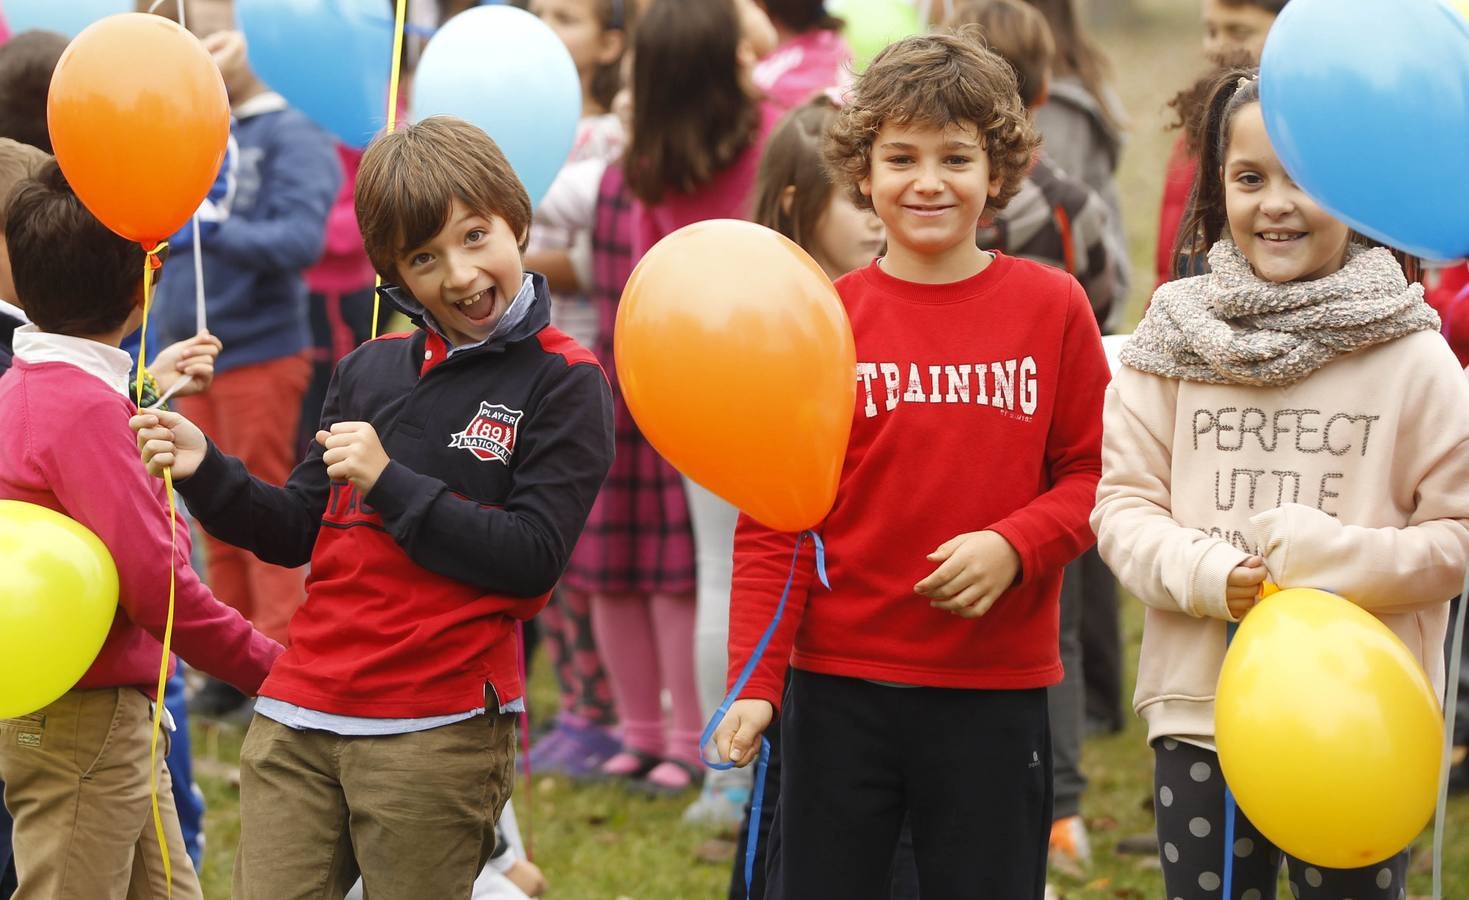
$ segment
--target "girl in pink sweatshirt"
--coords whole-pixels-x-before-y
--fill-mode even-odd
[[[1092,522],[1102,555],[1124,585],[1147,606],[1135,701],[1154,750],[1158,832],[1167,897],[1213,896],[1232,865],[1235,896],[1273,897],[1282,852],[1241,815],[1233,848],[1224,848],[1225,787],[1214,745],[1214,692],[1226,646],[1226,623],[1238,621],[1259,599],[1262,582],[1329,589],[1375,614],[1403,640],[1441,690],[1447,601],[1457,592],[1469,554],[1469,383],[1438,331],[1438,318],[1392,253],[1353,234],[1300,190],[1284,169],[1266,135],[1255,71],[1230,71],[1213,86],[1199,146],[1203,148],[1179,253],[1207,256],[1211,273],[1162,285],[1122,357],[1123,364],[1108,391],[1104,415],[1103,472]],[[1407,851],[1363,870],[1329,870],[1286,858],[1294,895],[1300,898],[1398,898],[1404,893]]]

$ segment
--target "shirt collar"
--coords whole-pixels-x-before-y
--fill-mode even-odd
[[[243,119],[271,112],[276,112],[286,109],[288,105],[287,101],[278,93],[271,91],[267,91],[249,98],[232,107],[231,112],[236,119]]]
[[[126,351],[92,340],[40,331],[34,324],[27,324],[16,329],[13,347],[15,357],[27,363],[61,362],[75,366],[103,381],[123,396],[127,396],[132,367],[132,358]]]
[[[450,345],[448,356],[467,350],[483,346],[509,333],[523,321],[531,310],[535,297],[533,278],[529,273],[524,273],[521,287],[501,318],[492,331],[483,341],[456,346]],[[448,343],[449,343],[441,327],[416,299],[405,291],[399,296],[408,300],[415,306],[422,316],[425,324]]]
[[[23,324],[29,324],[29,320],[24,311],[17,306],[3,299],[0,299],[0,313],[19,320]]]

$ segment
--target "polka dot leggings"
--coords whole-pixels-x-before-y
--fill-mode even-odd
[[[1406,893],[1407,850],[1377,865],[1350,871],[1313,866],[1285,855],[1265,838],[1243,814],[1237,811],[1231,859],[1233,870],[1231,897],[1222,898],[1224,851],[1224,783],[1216,753],[1171,739],[1155,741],[1155,809],[1167,900],[1275,900],[1278,874],[1284,859],[1294,900],[1404,900]]]

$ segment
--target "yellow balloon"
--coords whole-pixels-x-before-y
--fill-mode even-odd
[[[116,613],[119,587],[115,564],[101,540],[76,521],[42,506],[0,499],[0,560],[4,560],[4,574],[0,581],[0,719],[22,715],[41,709],[72,688],[94,661],[105,640]]]
[[[1285,589],[1260,602],[1243,620],[1223,664],[1216,697],[1216,741],[1223,772],[1241,810],[1272,842],[1291,855],[1318,866],[1356,868],[1380,862],[1406,847],[1428,822],[1434,812],[1443,730],[1439,701],[1419,662],[1396,636],[1374,616],[1336,595],[1310,589]]]

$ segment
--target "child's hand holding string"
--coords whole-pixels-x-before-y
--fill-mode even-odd
[[[761,736],[773,721],[774,711],[772,704],[765,700],[741,698],[733,702],[713,735],[713,742],[721,761],[732,762],[740,768],[747,765],[759,758]]]
[[[171,344],[158,354],[149,366],[149,372],[154,378],[161,393],[173,396],[187,396],[201,393],[209,387],[214,376],[215,362],[222,348],[221,340],[205,330],[193,337]],[[175,383],[186,377],[188,382],[175,388]]]
[[[129,425],[134,430],[143,461],[149,472],[156,477],[162,477],[164,468],[172,467],[174,479],[183,480],[194,474],[207,452],[207,442],[203,433],[198,427],[180,414],[160,409],[141,412],[130,419]]]
[[[932,573],[915,585],[915,593],[930,599],[932,607],[966,618],[982,617],[1014,582],[1020,571],[1020,558],[1010,543],[995,531],[980,531],[958,535],[938,547],[926,559],[940,564]]]
[[[1226,583],[1226,602],[1231,615],[1235,619],[1240,619],[1259,602],[1263,585],[1268,576],[1263,557],[1251,556],[1230,571]]]

